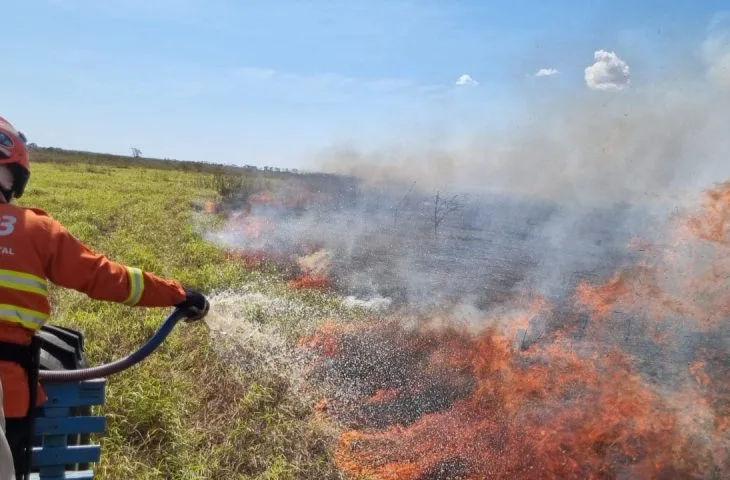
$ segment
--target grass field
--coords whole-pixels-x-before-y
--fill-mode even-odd
[[[142,364],[109,379],[108,400],[102,411],[108,418],[107,434],[101,440],[103,461],[97,466],[98,479],[236,479],[343,478],[333,463],[331,448],[336,430],[315,415],[310,400],[294,391],[284,375],[271,370],[266,362],[230,362],[243,358],[230,348],[218,348],[204,324],[181,324],[155,354]],[[201,239],[200,229],[219,220],[195,213],[199,204],[220,195],[213,169],[158,167],[153,163],[128,160],[98,161],[95,156],[57,153],[59,161],[54,162],[54,153],[45,152],[34,164],[30,184],[20,204],[42,208],[66,225],[69,230],[92,248],[114,260],[172,278],[212,295],[224,290],[246,292],[294,302],[300,309],[257,310],[256,322],[276,326],[285,342],[293,342],[299,333],[331,314],[347,315],[336,299],[321,293],[290,291],[274,272],[253,271],[227,259],[225,252]],[[150,336],[170,310],[162,309],[138,309],[92,300],[77,292],[53,288],[53,322],[83,330],[91,364],[97,364],[122,357],[138,347]]]

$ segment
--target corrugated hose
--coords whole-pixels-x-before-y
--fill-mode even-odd
[[[141,348],[124,358],[105,364],[99,366],[74,370],[39,370],[39,380],[45,382],[75,382],[105,377],[117,373],[130,367],[138,363],[143,360],[159,347],[175,326],[182,319],[188,317],[187,311],[177,308],[168,317],[165,321],[155,333]]]

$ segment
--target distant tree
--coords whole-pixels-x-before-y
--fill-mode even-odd
[[[132,153],[132,155],[134,158],[138,158],[142,155],[142,151],[139,148],[133,147],[131,149]]]
[[[464,203],[466,199],[466,195],[454,195],[446,199],[441,197],[441,192],[436,192],[434,199],[433,222],[434,232],[434,236],[438,236],[438,230],[441,224],[448,215],[454,212],[456,212],[463,208]]]

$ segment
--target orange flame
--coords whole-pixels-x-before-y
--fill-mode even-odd
[[[708,241],[727,246],[730,245],[728,238],[730,231],[730,182],[725,182],[706,192],[703,210],[698,214],[689,218],[686,223],[690,230],[700,238]]]
[[[664,400],[660,392],[645,383],[633,367],[630,356],[614,349],[603,350],[594,345],[582,345],[582,352],[571,349],[568,340],[518,351],[506,337],[493,330],[475,336],[460,332],[421,332],[416,339],[419,343],[437,344],[437,354],[428,358],[448,358],[454,371],[468,369],[475,381],[473,389],[446,409],[425,414],[409,425],[395,422],[381,429],[373,429],[363,425],[342,435],[337,452],[338,462],[345,471],[354,475],[370,475],[380,479],[467,478],[614,478],[620,475],[629,478],[699,478],[714,471],[713,453],[697,448],[693,434],[682,430],[676,411]],[[362,395],[362,406],[394,404],[404,396],[402,392],[380,387],[373,395]],[[341,361],[351,354],[342,349],[331,349],[333,359]],[[723,451],[720,460],[728,462],[727,451]],[[429,365],[424,373],[439,366]]]
[[[304,275],[288,282],[288,284],[291,288],[298,289],[326,289],[331,287],[332,283],[330,279],[323,275]]]

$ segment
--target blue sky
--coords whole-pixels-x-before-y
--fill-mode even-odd
[[[583,69],[595,62],[594,51],[614,52],[629,67],[631,87],[660,80],[679,59],[695,66],[701,44],[727,4],[723,1],[572,1],[380,0],[320,1],[292,0],[261,2],[226,0],[22,0],[4,4],[5,64],[0,81],[3,114],[39,145],[128,154],[134,145],[150,156],[225,163],[307,167],[320,150],[345,143],[368,149],[399,142],[445,142],[508,124],[529,98],[588,91]],[[479,84],[455,84],[464,73]],[[558,70],[555,75],[535,76],[540,69]],[[611,95],[610,91],[596,90],[595,95]]]

